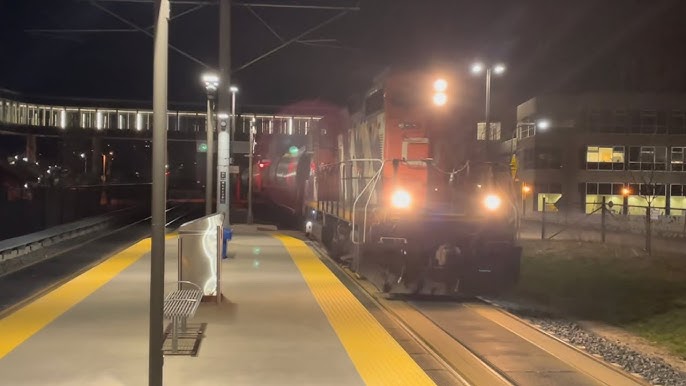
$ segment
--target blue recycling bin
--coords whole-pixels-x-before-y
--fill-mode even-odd
[[[225,259],[227,258],[227,244],[232,238],[232,229],[227,227],[225,227],[224,229],[223,227],[222,248],[222,258]]]

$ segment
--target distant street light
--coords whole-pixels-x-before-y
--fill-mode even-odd
[[[234,85],[229,88],[229,90],[231,93],[231,125],[230,130],[231,128],[230,137],[231,141],[234,141],[235,132],[236,128],[236,95],[239,90],[237,86]]]
[[[214,164],[213,159],[215,120],[213,113],[213,103],[219,84],[219,77],[213,73],[203,74],[202,79],[205,84],[207,99],[206,126],[206,141],[207,145],[206,160],[206,175],[205,198],[205,212],[207,216],[212,213],[212,200]]]
[[[490,118],[490,103],[491,81],[491,73],[494,72],[499,75],[505,72],[505,66],[499,63],[492,66],[477,62],[472,65],[471,72],[476,75],[481,74],[485,69],[486,75],[486,95],[485,118],[485,136],[487,152],[490,156],[489,150],[491,138]]]
[[[547,119],[541,119],[537,121],[536,126],[538,129],[545,130],[549,129],[551,126],[551,121]]]
[[[80,153],[80,159],[81,157],[84,161],[84,174],[87,174],[87,161],[86,154],[84,153]]]
[[[202,75],[202,80],[205,84],[206,88],[208,92],[215,92],[217,89],[219,85],[219,77],[215,74],[211,73],[207,73]]]
[[[524,184],[522,187],[522,218],[526,213],[526,201],[528,193],[530,193],[531,189],[532,188],[528,185]]]
[[[480,74],[483,70],[484,69],[483,64],[479,63],[474,63],[471,68],[471,72],[474,74]]]

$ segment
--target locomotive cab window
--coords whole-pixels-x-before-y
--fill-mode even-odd
[[[370,115],[378,112],[383,110],[384,104],[384,89],[380,89],[375,91],[366,98],[365,103],[365,115]]]

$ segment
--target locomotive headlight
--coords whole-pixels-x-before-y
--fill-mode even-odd
[[[494,194],[490,194],[485,197],[485,198],[483,202],[487,209],[494,211],[498,209],[501,205],[501,201],[500,197]]]
[[[394,207],[399,208],[408,208],[411,203],[411,196],[407,191],[403,190],[396,190],[393,194],[391,198],[391,202]]]

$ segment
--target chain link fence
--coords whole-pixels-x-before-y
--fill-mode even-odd
[[[684,249],[686,249],[686,215],[665,215],[665,207],[617,205],[611,202],[585,203],[593,205],[593,210],[589,213],[571,210],[565,211],[558,211],[544,200],[541,210],[527,213],[522,217],[523,222],[540,230],[540,239],[582,238],[580,233],[595,235],[598,241],[606,242],[608,234],[622,234],[634,240],[640,238],[646,252],[651,253],[654,240],[677,240],[684,241]],[[634,213],[645,213],[640,215]]]

